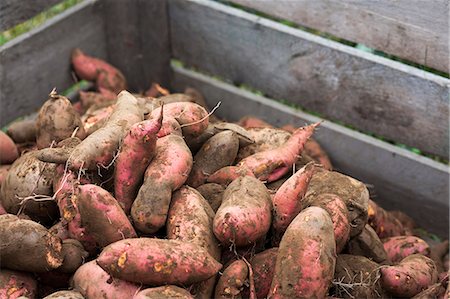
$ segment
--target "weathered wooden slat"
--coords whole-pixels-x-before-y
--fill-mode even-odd
[[[279,18],[290,20],[298,24],[332,34],[338,37],[364,44],[368,46],[408,60],[449,73],[449,56],[449,2],[445,0],[426,1],[420,0],[370,1],[348,0],[344,1],[334,0],[318,0],[314,1],[304,0],[293,1],[287,0],[273,1],[231,0],[234,2]]]
[[[314,136],[329,154],[336,169],[360,180],[373,187],[369,188],[375,200],[388,209],[399,209],[407,213],[416,220],[419,225],[441,236],[448,236],[449,230],[449,169],[444,165],[402,149],[328,121],[324,121],[321,125]],[[208,105],[212,107],[221,101],[221,105],[215,114],[230,121],[235,121],[246,115],[255,115],[277,126],[292,124],[298,126],[318,121],[318,118],[271,100],[240,89],[231,85],[183,68],[173,66],[173,77],[172,84],[175,89],[181,91],[188,86],[196,88],[204,94]]]
[[[30,1],[18,0],[2,0],[0,3],[0,31],[6,30],[12,27],[33,17],[41,12],[62,1],[63,0],[34,0]]]
[[[319,113],[332,120],[339,121],[365,131],[418,148],[426,152],[448,157],[449,145],[449,80],[406,65],[364,52],[245,12],[216,2],[201,0],[174,0],[169,2],[170,6],[171,38],[173,55],[188,65],[221,77],[238,84],[244,83],[262,91],[272,98],[287,100],[307,109]]]
[[[2,126],[20,116],[31,112],[39,107],[47,98],[48,93],[55,87],[61,92],[74,83],[70,63],[70,55],[73,48],[79,47],[91,55],[103,58],[107,56],[102,7],[95,1],[86,0],[51,19],[41,26],[7,43],[0,48],[0,122]]]
[[[143,0],[120,1],[112,0],[104,0],[109,62],[116,66],[124,73],[128,80],[131,89],[137,91],[143,91],[150,86],[151,82],[157,82],[163,85],[169,84],[169,67],[170,57],[169,34],[167,4],[165,0],[155,0],[151,1]]]

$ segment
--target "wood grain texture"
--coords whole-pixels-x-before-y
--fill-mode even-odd
[[[370,1],[348,0],[318,0],[314,1],[306,0],[291,1],[287,0],[277,1],[253,0],[231,0],[234,2],[279,18],[290,20],[298,24],[332,34],[338,37],[364,44],[368,46],[405,59],[449,73],[449,2],[445,0],[426,1],[422,0]]]
[[[30,1],[20,0],[2,0],[0,3],[0,31],[6,30],[12,27],[33,17],[41,12],[62,1],[63,0],[34,0]]]
[[[70,55],[73,48],[80,47],[88,54],[105,59],[107,58],[106,44],[104,31],[103,12],[97,1],[87,0],[51,19],[39,27],[15,39],[0,47],[0,122],[2,126],[20,116],[31,112],[37,109],[47,100],[49,92],[55,87],[61,92],[74,84],[70,62]]]
[[[110,63],[118,67],[125,75],[129,82],[130,89],[136,91],[144,91],[149,88],[152,82],[157,82],[167,87],[169,81],[169,67],[170,57],[169,34],[167,5],[166,0],[154,0],[150,1],[144,0],[103,0],[105,7],[105,16],[107,33],[108,55]]]
[[[317,112],[334,121],[339,121],[365,131],[447,158],[449,150],[449,91],[450,81],[444,78],[310,34],[212,1],[196,0],[171,0],[170,5],[171,39],[173,55],[188,65],[238,84],[244,83],[263,92],[273,98],[287,100],[311,111]]]
[[[325,120],[313,135],[329,155],[335,168],[339,171],[356,178],[368,184],[373,199],[387,209],[400,209],[415,219],[419,225],[441,236],[448,236],[449,230],[449,169],[444,165],[360,133],[354,131]],[[319,121],[316,117],[294,109],[264,97],[259,96],[195,72],[174,66],[172,83],[175,90],[181,91],[188,86],[194,87],[204,94],[208,105],[212,108],[219,101],[223,102],[215,114],[229,121],[235,121],[246,115],[254,115],[276,126],[287,124],[298,126]]]

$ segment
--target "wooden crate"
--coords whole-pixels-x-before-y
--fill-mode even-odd
[[[175,90],[182,90],[187,86],[198,88],[206,97],[208,104],[212,106],[221,100],[217,115],[233,121],[247,114],[255,115],[275,125],[291,124],[302,125],[320,118],[270,99],[281,99],[319,114],[326,120],[316,134],[317,139],[329,153],[337,170],[359,179],[367,184],[374,199],[387,209],[402,209],[410,215],[422,226],[441,236],[447,236],[449,232],[449,167],[443,164],[359,132],[369,132],[447,159],[449,155],[449,82],[447,78],[348,46],[222,3],[206,0],[131,0],[85,0],[33,30],[0,47],[0,76],[1,122],[2,126],[21,115],[34,111],[46,100],[46,96],[53,87],[63,90],[74,84],[69,62],[70,51],[78,46],[88,53],[108,60],[122,70],[130,81],[130,88],[137,91],[146,89],[151,82],[158,82]],[[411,5],[409,0],[398,0],[395,4],[379,1],[368,4],[356,1],[258,1],[234,0],[239,4],[246,5],[271,15],[294,21],[304,26],[321,30],[448,73],[448,19],[440,19],[448,9],[447,1],[435,1],[426,7]],[[4,1],[10,11],[19,11],[2,21],[0,29],[32,16],[45,1],[37,1],[31,13],[12,7],[21,1]],[[237,87],[242,84],[261,91],[264,97]],[[171,62],[171,58],[182,61],[184,66]]]

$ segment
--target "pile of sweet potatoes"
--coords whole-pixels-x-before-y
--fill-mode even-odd
[[[392,297],[443,298],[448,294],[448,242],[429,244],[414,233],[416,228],[413,220],[401,212],[385,210],[372,200],[364,183],[334,170],[328,155],[312,137],[321,124],[317,123],[298,128],[290,126],[276,128],[257,118],[248,117],[235,124],[222,121],[211,115],[200,92],[190,88],[183,93],[172,94],[155,83],[143,94],[128,93],[126,79],[119,70],[106,62],[89,56],[75,48],[71,60],[78,78],[94,82],[95,90],[80,93],[76,104],[53,90],[35,118],[16,122],[7,127],[6,134],[0,131],[0,298],[326,298],[388,298]]]

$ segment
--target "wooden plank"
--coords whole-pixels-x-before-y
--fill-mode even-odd
[[[67,10],[61,14],[51,19],[41,26],[19,37],[0,47],[0,100],[1,104],[0,121],[2,126],[20,116],[31,112],[39,107],[47,98],[48,93],[55,87],[62,92],[74,83],[70,63],[70,55],[73,48],[79,47],[91,55],[106,59],[106,44],[104,31],[103,12],[97,1],[91,1],[87,0]]]
[[[216,2],[200,0],[174,0],[170,2],[170,13],[172,48],[174,57],[195,68],[227,79],[236,84],[244,83],[263,92],[273,98],[287,100],[309,110],[314,111],[333,121],[339,121],[365,131],[435,154],[448,158],[449,144],[449,92],[450,80],[368,53],[298,30]]]
[[[31,1],[17,0],[2,0],[0,3],[0,31],[3,31],[13,27],[18,24],[27,20],[33,17],[41,12],[62,1],[63,0],[35,0]]]
[[[328,121],[324,121],[316,132],[314,136],[329,154],[336,169],[360,180],[374,187],[369,188],[374,199],[387,209],[399,209],[407,213],[416,220],[419,225],[441,236],[448,236],[449,230],[449,169],[444,165],[402,149]],[[219,101],[223,102],[215,114],[230,121],[235,121],[246,115],[255,115],[277,126],[292,124],[298,126],[318,121],[318,118],[274,101],[243,90],[228,84],[189,70],[173,66],[173,79],[172,83],[175,90],[181,91],[188,86],[196,88],[204,94],[208,105],[212,108]]]
[[[449,73],[449,2],[445,0],[426,1],[420,0],[399,0],[393,1],[325,0],[311,1],[307,0],[291,1],[287,0],[277,1],[232,0],[236,3],[265,13],[280,18],[289,20],[301,25],[330,33],[338,37],[364,44],[368,46],[405,59]]]
[[[109,61],[123,71],[129,82],[130,89],[136,91],[143,91],[150,87],[152,82],[157,82],[167,86],[169,82],[169,67],[170,57],[169,34],[167,6],[166,0],[155,0],[151,1],[143,0],[122,1],[110,0],[105,0],[105,16],[106,24]]]

